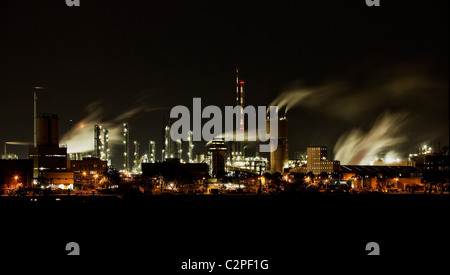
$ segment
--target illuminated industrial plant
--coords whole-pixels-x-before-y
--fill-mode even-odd
[[[403,190],[422,185],[422,172],[431,169],[448,169],[430,145],[424,145],[406,159],[398,156],[392,151],[386,152],[379,152],[376,159],[368,165],[342,165],[339,160],[329,160],[327,146],[310,146],[306,148],[306,156],[296,156],[295,160],[289,158],[289,129],[286,115],[277,118],[278,130],[276,150],[271,150],[269,159],[260,156],[258,142],[249,140],[246,133],[244,141],[227,141],[223,138],[215,138],[208,142],[204,148],[194,147],[193,132],[189,131],[185,143],[180,140],[172,140],[170,133],[171,127],[170,122],[164,126],[163,136],[164,142],[161,159],[157,161],[155,140],[148,141],[148,152],[141,153],[140,143],[133,137],[134,152],[130,159],[130,130],[128,123],[121,123],[119,127],[107,123],[108,129],[102,125],[89,123],[79,123],[79,130],[87,130],[86,125],[94,125],[89,131],[93,141],[93,149],[77,153],[67,154],[67,145],[59,143],[59,123],[57,114],[36,114],[34,121],[36,126],[35,135],[36,146],[29,147],[29,161],[19,160],[17,156],[7,152],[7,145],[32,145],[24,142],[5,142],[2,157],[3,161],[17,161],[12,164],[8,163],[3,167],[14,167],[19,165],[24,172],[27,166],[32,167],[30,176],[25,172],[8,175],[4,181],[8,182],[8,186],[31,185],[46,186],[50,188],[69,189],[89,187],[94,188],[108,181],[102,175],[111,164],[110,128],[116,137],[120,131],[120,140],[123,146],[121,152],[123,159],[121,174],[123,181],[128,182],[141,175],[152,178],[160,188],[172,191],[180,190],[170,174],[161,177],[167,171],[187,177],[195,181],[196,186],[205,186],[202,192],[211,193],[213,189],[236,190],[268,182],[263,175],[267,173],[282,175],[282,180],[287,183],[292,183],[294,174],[306,175],[302,179],[307,185],[316,186],[337,182],[341,184],[347,184],[356,189],[372,189],[380,185],[380,182],[387,183]],[[241,118],[238,124],[239,130],[245,131],[246,127],[244,117],[244,81],[238,77],[240,72],[236,69],[236,103],[241,109]],[[271,119],[266,119],[266,132],[270,132]],[[255,154],[250,154],[248,148],[256,148]],[[183,150],[184,145],[188,150]]]

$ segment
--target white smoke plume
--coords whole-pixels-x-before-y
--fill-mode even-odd
[[[388,164],[393,163],[400,161],[401,161],[401,155],[397,154],[399,153],[395,151],[388,151],[384,157],[384,163]]]
[[[14,145],[21,145],[25,146],[29,145],[33,145],[33,143],[31,142],[5,142],[5,144]]]
[[[110,147],[121,142],[122,132],[123,131],[122,124],[139,113],[154,110],[150,108],[146,108],[142,106],[133,108],[124,112],[113,119],[105,120],[103,116],[104,112],[101,106],[100,102],[94,102],[87,107],[87,111],[89,115],[72,127],[72,129],[62,137],[61,142],[62,144],[66,144],[68,153],[80,153],[93,151],[94,147],[94,128],[96,124],[108,129],[109,141]]]
[[[330,98],[337,92],[341,92],[344,87],[344,83],[335,82],[329,83],[325,85],[312,87],[307,87],[303,86],[300,82],[295,82],[290,85],[276,98],[270,103],[270,106],[277,106],[280,111],[284,109],[284,112],[287,113],[290,109],[306,104],[311,107],[319,107],[325,100]]]
[[[399,132],[405,123],[406,114],[400,113],[394,114],[386,113],[380,116],[369,131],[365,133],[361,130],[356,128],[341,136],[337,142],[334,149],[336,159],[340,161],[342,165],[367,165],[376,158],[377,153],[388,148],[398,145],[406,140],[406,136],[399,135]]]
[[[400,147],[413,147],[417,144],[437,136],[448,136],[448,91],[448,83],[436,80],[427,64],[410,64],[395,64],[387,66],[380,70],[361,70],[326,81],[319,85],[311,86],[306,86],[297,81],[288,86],[269,104],[287,112],[297,107],[314,112],[316,117],[321,117],[324,127],[335,127],[332,122],[337,121],[342,125],[344,134],[339,137],[334,150],[335,154],[334,158],[344,164],[368,164],[376,154],[386,150],[393,150],[398,154]],[[375,118],[377,114],[383,114],[375,121],[371,130],[366,133],[359,129],[350,130],[347,125],[362,124],[371,118]],[[401,136],[397,135],[399,128],[407,121],[404,113],[408,113],[408,127],[403,127]],[[387,110],[397,110],[400,114],[388,114]],[[333,128],[334,133],[339,129]]]

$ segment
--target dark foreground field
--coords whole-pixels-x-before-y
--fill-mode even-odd
[[[362,260],[367,261],[365,246],[369,242],[377,242],[380,246],[380,256],[401,265],[428,264],[429,260],[449,255],[449,195],[426,194],[361,194],[357,195],[341,194],[304,194],[293,196],[152,196],[123,198],[111,197],[38,197],[36,201],[29,197],[23,199],[4,197],[0,198],[1,224],[1,258],[45,259],[55,261],[55,256],[67,257],[65,247],[68,242],[77,242],[80,247],[80,258],[94,265],[109,267],[115,265],[141,266],[149,270],[181,271],[181,261],[191,260],[224,262],[228,259],[269,259],[271,272],[295,270],[309,264],[309,259],[318,260],[327,268],[329,262],[338,259],[341,264],[351,265]],[[443,262],[432,260],[433,263],[448,265]]]

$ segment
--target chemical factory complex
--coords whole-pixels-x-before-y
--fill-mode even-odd
[[[330,274],[372,271],[382,274],[394,268],[402,274],[416,274],[422,264],[427,274],[440,274],[449,261],[450,143],[449,139],[449,1],[321,0],[195,1],[35,0],[0,0],[0,252],[5,275],[8,271],[34,274],[71,271],[111,273],[182,274],[296,274],[309,273]]]
[[[109,130],[98,123],[92,130],[92,152],[68,153],[68,147],[60,143],[59,119],[57,114],[37,113],[37,94],[41,88],[36,86],[33,90],[34,100],[34,142],[29,147],[29,159],[18,159],[17,155],[8,152],[7,145],[15,143],[6,142],[0,163],[0,184],[3,196],[25,195],[46,190],[54,192],[68,192],[84,194],[109,194],[123,190],[131,190],[145,194],[273,194],[287,192],[356,192],[448,192],[449,158],[448,146],[433,148],[426,146],[411,154],[407,159],[385,160],[382,154],[370,165],[342,165],[339,160],[330,159],[327,146],[312,144],[306,148],[306,155],[296,154],[296,159],[289,158],[289,140],[296,137],[289,137],[289,119],[285,116],[279,116],[278,123],[277,148],[266,156],[257,149],[251,156],[245,150],[248,144],[257,141],[227,141],[223,138],[216,138],[207,142],[206,146],[198,148],[193,139],[194,132],[190,131],[186,141],[172,139],[170,134],[171,126],[170,122],[162,129],[164,134],[164,144],[158,145],[155,140],[150,140],[145,145],[133,140],[127,120],[122,122],[121,133],[122,163],[113,166],[111,162],[111,146],[109,140]],[[245,101],[245,82],[239,78],[239,73],[236,69],[236,106],[240,106],[241,118],[238,124],[239,130],[245,130],[247,126],[244,119]],[[266,132],[270,131],[269,119],[267,121]],[[157,159],[157,154],[161,153],[161,158]]]

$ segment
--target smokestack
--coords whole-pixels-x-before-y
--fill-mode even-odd
[[[245,82],[244,81],[239,79],[239,71],[237,67],[236,70],[236,106],[240,106],[241,107],[240,114],[241,116],[239,126],[240,131],[245,129],[244,116],[244,111],[243,113],[244,105],[244,86]],[[243,155],[243,142],[236,142],[235,146],[235,150],[237,154],[238,151],[240,155]]]
[[[34,109],[34,134],[33,132],[34,140],[34,147],[37,147],[37,90],[43,90],[43,87],[33,87],[33,91]]]
[[[240,99],[241,113],[240,126],[240,130],[244,130],[244,115],[243,111],[244,107],[244,81],[242,80],[239,82],[240,86]]]
[[[239,71],[237,67],[236,70],[236,106],[239,106]]]

